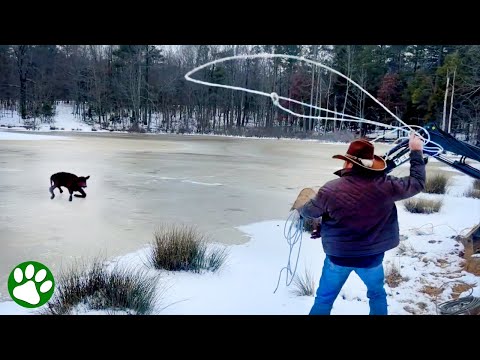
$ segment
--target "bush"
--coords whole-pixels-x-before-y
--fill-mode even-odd
[[[435,175],[431,177],[427,177],[424,193],[436,194],[445,194],[448,183],[448,178],[443,174],[435,174]]]
[[[387,283],[390,288],[394,288],[399,286],[401,282],[408,281],[408,278],[402,276],[400,273],[399,269],[394,264],[390,264],[390,266],[386,266],[385,275],[385,283]]]
[[[467,190],[464,194],[464,196],[473,198],[480,199],[480,189],[475,189],[473,186],[471,189]]]
[[[480,179],[476,179],[478,180],[474,180],[473,184],[473,188],[476,190],[479,190],[480,192]]]
[[[147,276],[146,272],[116,267],[109,271],[104,261],[95,260],[91,265],[74,266],[61,274],[57,282],[57,288],[52,299],[47,304],[45,309],[40,311],[41,314],[61,315],[74,314],[79,311],[98,310],[105,310],[109,312],[115,312],[122,311],[128,314],[143,315],[152,313],[156,302],[156,290],[159,278],[158,274]]]
[[[146,130],[141,126],[137,123],[135,123],[130,126],[127,131],[130,132],[146,133]]]
[[[202,270],[216,271],[222,266],[226,259],[227,253],[225,248],[208,248],[206,238],[198,232],[195,228],[182,225],[172,225],[168,226],[164,226],[161,230],[157,230],[154,235],[154,240],[152,246],[152,251],[148,260],[151,266],[157,269],[161,269],[169,271],[192,271],[199,274]]]
[[[293,280],[294,287],[292,293],[297,296],[315,296],[315,287],[316,283],[314,278],[309,271],[305,269],[304,273],[301,277],[297,274]]]
[[[411,213],[422,213],[427,214],[434,213],[438,212],[441,208],[443,204],[441,200],[436,200],[416,199],[409,199],[404,202],[405,209]]]

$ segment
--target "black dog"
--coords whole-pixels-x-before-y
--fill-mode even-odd
[[[91,176],[83,177],[79,177],[73,174],[64,172],[54,173],[50,178],[51,184],[49,190],[52,195],[51,198],[52,200],[55,196],[53,191],[57,186],[62,194],[63,192],[60,186],[66,187],[69,191],[70,194],[69,201],[72,201],[72,195],[74,191],[80,192],[82,195],[75,194],[75,198],[76,197],[86,198],[86,194],[83,189],[87,187],[87,180]]]

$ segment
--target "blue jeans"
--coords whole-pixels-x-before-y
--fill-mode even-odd
[[[367,287],[367,296],[369,300],[370,315],[387,315],[387,306],[386,293],[384,287],[384,275],[383,264],[369,268],[347,267],[336,265],[329,260],[328,256],[326,256],[324,263],[321,277],[313,306],[310,311],[309,315],[329,315],[333,305],[341,289],[352,271],[355,271]]]

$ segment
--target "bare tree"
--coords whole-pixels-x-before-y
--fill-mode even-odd
[[[27,79],[29,72],[31,68],[31,45],[17,45],[13,47],[13,51],[15,55],[16,59],[17,69],[19,77],[20,87],[20,113],[22,119],[27,119]]]

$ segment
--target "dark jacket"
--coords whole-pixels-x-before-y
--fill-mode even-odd
[[[304,218],[321,218],[321,236],[324,250],[327,255],[343,257],[364,256],[378,254],[399,246],[399,227],[395,201],[406,199],[420,193],[425,187],[425,167],[422,151],[410,151],[410,176],[400,178],[389,176],[382,172],[367,171],[356,168],[339,170],[335,173],[339,178],[328,182],[320,188],[315,197],[298,210]]]

